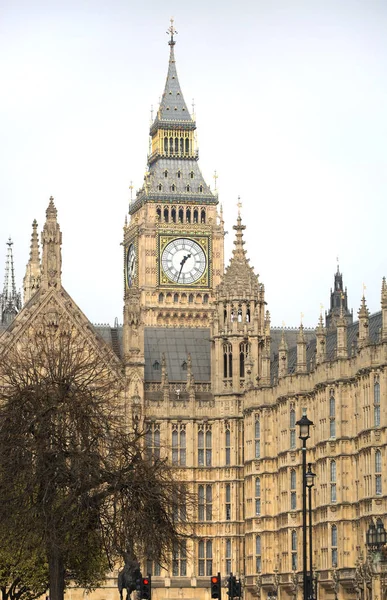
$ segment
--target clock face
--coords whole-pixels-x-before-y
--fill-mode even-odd
[[[129,247],[127,253],[127,283],[130,288],[133,285],[136,274],[136,256],[134,244],[132,243]]]
[[[170,281],[182,285],[187,285],[195,283],[202,277],[205,272],[207,264],[207,258],[202,246],[192,239],[184,238],[178,238],[169,242],[165,247],[162,253],[161,259],[162,269],[164,273]]]

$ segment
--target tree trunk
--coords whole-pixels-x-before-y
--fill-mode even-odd
[[[64,600],[64,580],[65,572],[64,568],[63,557],[60,551],[56,548],[51,548],[49,552],[48,563],[49,561],[49,589],[50,591],[49,596],[50,600]]]

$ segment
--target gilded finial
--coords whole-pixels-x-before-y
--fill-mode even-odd
[[[286,325],[284,319],[282,322],[282,328],[284,331],[285,325]]]
[[[320,305],[320,315],[321,317],[324,309],[324,306],[321,302]]]
[[[218,177],[217,172],[215,169],[213,177],[214,181],[214,187],[216,191],[217,188],[217,181]]]
[[[337,255],[336,259],[337,265],[337,272],[339,272],[339,258]]]
[[[303,320],[304,314],[302,311],[300,314],[300,322],[301,326],[303,324]]]
[[[196,114],[195,113],[195,102],[193,98],[192,100],[192,115]]]
[[[175,28],[174,25],[174,20],[172,16],[170,19],[170,26],[166,33],[171,36],[170,37],[169,45],[173,46],[176,43],[173,36],[177,34],[178,33]]]
[[[129,185],[130,193],[130,198],[132,202],[133,185],[133,183],[131,180],[130,182],[130,187]]]
[[[153,109],[153,105],[151,105],[151,111],[150,109],[151,118],[151,122],[153,122],[153,111],[154,113]]]
[[[239,219],[241,216],[241,212],[242,204],[239,194],[238,196],[238,200],[237,204],[238,210],[238,215]]]
[[[365,284],[364,283],[362,284],[363,298],[365,295],[365,290],[367,289]]]

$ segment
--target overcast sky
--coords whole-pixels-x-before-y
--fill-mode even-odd
[[[54,196],[63,237],[63,285],[93,323],[122,321],[123,275],[122,229],[128,209],[131,180],[135,190],[141,186],[146,165],[151,104],[156,109],[164,87],[169,53],[167,30],[171,16],[175,17],[177,69],[184,97],[189,108],[194,97],[202,173],[213,188],[214,169],[226,223],[226,257],[230,256],[238,199],[241,195],[247,253],[265,288],[273,325],[299,326],[301,312],[306,326],[316,326],[321,304],[327,309],[338,257],[355,317],[359,307],[364,282],[368,307],[374,312],[380,309],[381,278],[387,274],[386,254],[387,194],[387,3],[383,0],[199,0],[194,2],[113,0],[0,0],[0,204],[0,282],[4,277],[7,236],[13,238],[17,286],[21,288],[29,253],[32,220],[36,218],[41,230],[50,195]]]

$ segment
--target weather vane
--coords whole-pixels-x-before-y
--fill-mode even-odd
[[[215,169],[213,177],[214,181],[215,191],[217,188],[217,181],[218,177],[217,172]]]
[[[173,36],[177,34],[178,34],[174,26],[174,20],[172,16],[170,19],[170,22],[171,24],[166,33],[171,36],[169,44],[172,45],[174,45],[175,44]]]
[[[237,204],[238,210],[238,217],[242,216],[241,215],[241,212],[242,204],[239,194],[238,196],[238,200]]]

